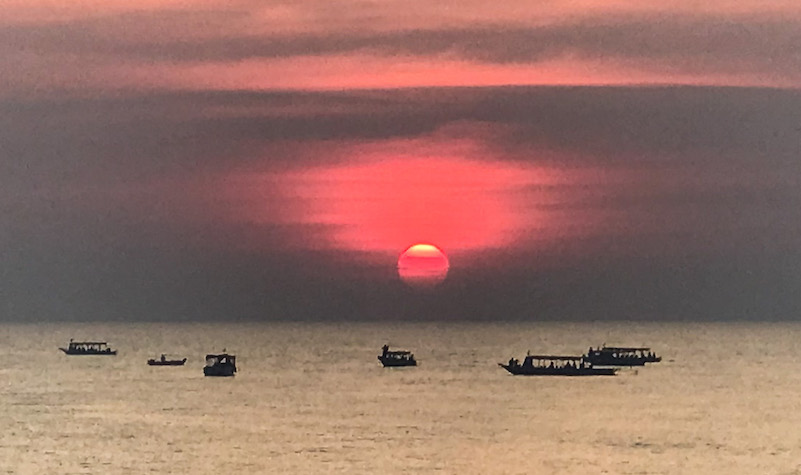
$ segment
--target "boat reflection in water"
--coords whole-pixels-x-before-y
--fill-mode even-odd
[[[382,354],[377,357],[384,367],[392,367],[415,366],[417,365],[414,355],[409,351],[390,351],[388,345],[384,345],[382,348]]]
[[[582,356],[538,355],[532,355],[528,354],[525,358],[522,365],[516,358],[511,358],[507,364],[497,363],[510,373],[514,375],[555,376],[612,376],[616,374],[617,368],[596,368],[590,363],[586,362]]]
[[[204,368],[204,376],[219,376],[221,377],[234,376],[237,370],[235,362],[236,357],[228,354],[225,351],[221,354],[210,354],[206,355],[206,365]]]
[[[608,347],[604,346],[597,349],[589,348],[587,355],[585,355],[585,361],[598,366],[643,366],[647,363],[653,363],[660,362],[662,358],[658,356],[647,347]]]

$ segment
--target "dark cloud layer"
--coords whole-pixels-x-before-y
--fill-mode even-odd
[[[574,151],[559,156],[560,164],[573,160],[576,166],[595,161],[612,166],[618,159],[627,167],[634,161],[673,160],[724,167],[745,161],[760,168],[778,164],[793,165],[801,152],[801,92],[769,89],[690,87],[607,88],[588,87],[511,87],[329,93],[190,93],[104,99],[82,99],[33,102],[7,101],[0,103],[0,179],[9,188],[56,181],[81,183],[82,177],[91,183],[136,181],[158,175],[229,169],[246,163],[277,162],[299,165],[330,160],[325,154],[300,155],[295,148],[302,142],[353,140],[360,141],[419,137],[452,124],[479,122],[491,126],[498,148],[532,150],[525,160],[547,160],[549,150]]]
[[[578,19],[538,25],[484,24],[446,28],[430,28],[372,31],[368,29],[346,29],[315,33],[276,33],[256,34],[234,27],[242,15],[235,12],[196,12],[192,14],[166,11],[146,14],[129,14],[57,24],[10,26],[0,29],[0,42],[8,52],[24,52],[41,56],[71,54],[87,57],[103,56],[149,62],[185,63],[234,62],[246,59],[268,59],[365,53],[380,56],[409,56],[462,59],[488,63],[532,63],[564,57],[621,61],[641,69],[669,73],[769,73],[796,77],[801,65],[801,26],[797,18],[762,15],[744,17],[724,16],[648,14],[607,15],[601,18]],[[226,33],[215,36],[168,34],[172,31],[217,31]],[[147,34],[123,34],[126,32],[151,32]]]
[[[531,88],[519,87],[325,93],[190,93],[49,101],[6,101],[0,104],[0,282],[2,319],[147,319],[244,318],[263,319],[406,318],[599,318],[793,318],[801,308],[797,293],[801,279],[800,217],[801,95],[795,91],[735,88]],[[465,269],[455,265],[450,278],[435,293],[417,293],[393,279],[393,266],[360,265],[351,255],[284,245],[291,237],[315,231],[290,229],[283,223],[229,223],[219,200],[206,186],[232,170],[300,169],[343,159],[340,155],[321,153],[345,145],[441,135],[452,137],[477,129],[496,159],[547,165],[567,172],[578,169],[616,170],[641,182],[619,184],[583,182],[555,186],[566,198],[554,204],[531,203],[565,215],[601,213],[620,222],[615,231],[583,238],[569,233],[540,249],[487,251],[485,267]]]

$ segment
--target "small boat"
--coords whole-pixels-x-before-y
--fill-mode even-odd
[[[588,352],[585,356],[585,360],[597,366],[643,366],[647,363],[653,363],[660,362],[662,358],[653,353],[649,347],[609,347],[605,345],[594,350],[591,346]]]
[[[183,366],[187,360],[187,358],[179,359],[181,360],[175,359],[167,359],[165,354],[161,354],[160,359],[148,359],[147,364],[151,366]]]
[[[216,376],[225,377],[234,376],[237,370],[235,362],[236,356],[227,354],[224,349],[222,354],[210,354],[206,355],[206,365],[203,370],[205,376]]]
[[[415,366],[417,365],[414,355],[409,351],[390,351],[388,345],[384,345],[382,348],[382,354],[377,357],[384,367],[392,367]]]
[[[611,376],[616,374],[618,368],[596,368],[591,364],[586,362],[582,356],[537,355],[526,355],[522,366],[518,359],[512,358],[507,364],[497,363],[513,375],[542,376]]]
[[[117,351],[108,347],[107,342],[95,342],[89,341],[81,342],[77,342],[71,339],[67,348],[59,347],[59,349],[68,355],[116,355]]]

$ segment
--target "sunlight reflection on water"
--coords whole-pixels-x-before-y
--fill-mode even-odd
[[[5,325],[0,335],[4,389],[0,395],[1,418],[0,459],[8,473],[331,473],[422,472],[469,473],[788,473],[798,469],[801,378],[795,370],[801,325],[569,323],[447,324],[275,324],[196,324],[82,324]],[[662,364],[626,371],[613,378],[530,378],[509,376],[495,364],[530,350],[575,354],[602,343],[650,345],[665,358]],[[105,338],[121,352],[115,357],[66,357],[55,348],[71,338]],[[235,378],[211,379],[202,377],[202,355],[224,347],[238,356],[239,373]],[[375,358],[384,342],[415,351],[420,367],[384,370]],[[190,357],[186,367],[149,368],[145,361],[163,351]]]

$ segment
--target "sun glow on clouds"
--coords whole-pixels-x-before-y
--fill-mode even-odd
[[[307,187],[315,199],[309,202],[309,214],[304,218],[311,223],[322,223],[332,226],[332,244],[338,247],[366,251],[396,251],[418,241],[435,242],[450,250],[496,247],[509,243],[515,227],[514,207],[505,194],[510,181],[517,179],[510,170],[477,162],[441,157],[432,157],[425,159],[391,159],[372,164],[347,166],[312,170],[294,184],[301,188]]]
[[[468,139],[454,140],[446,144],[426,140],[397,140],[348,147],[330,152],[332,156],[344,154],[353,158],[331,164],[271,174],[254,174],[245,180],[235,180],[237,188],[251,190],[252,209],[246,210],[250,221],[281,222],[320,232],[303,235],[308,247],[397,255],[412,244],[423,242],[435,243],[448,254],[503,247],[513,243],[524,231],[538,222],[537,213],[522,202],[522,190],[543,180],[543,174],[536,167],[478,158],[487,152]],[[271,189],[271,197],[257,198],[265,189]]]
[[[500,9],[482,2],[469,0],[456,9],[430,2],[396,5],[392,2],[254,2],[249,0],[221,3],[215,0],[148,0],[141,2],[14,0],[5,3],[0,25],[0,98],[67,93],[92,96],[135,91],[311,89],[315,90],[512,85],[596,85],[669,84],[800,87],[798,55],[799,2],[736,2],[676,2],[654,5],[633,5],[629,2],[523,2]]]
[[[0,91],[0,96],[37,94],[56,91],[78,93],[89,89],[100,95],[127,90],[223,91],[228,90],[332,90],[472,86],[539,85],[599,85],[668,84],[798,87],[798,78],[777,71],[693,73],[689,72],[633,69],[630,63],[615,60],[561,59],[542,61],[535,64],[484,64],[468,61],[444,60],[383,58],[357,54],[329,57],[326,61],[316,57],[296,57],[289,59],[251,59],[234,61],[210,61],[179,65],[163,62],[129,62],[122,64],[115,58],[62,55],[53,58],[46,63],[26,52],[12,52],[5,61],[13,66],[0,74],[0,83],[8,86]],[[48,69],[54,65],[64,66],[56,76]],[[90,76],[84,72],[89,67],[94,71]],[[36,81],[35,89],[29,84],[32,78]]]

